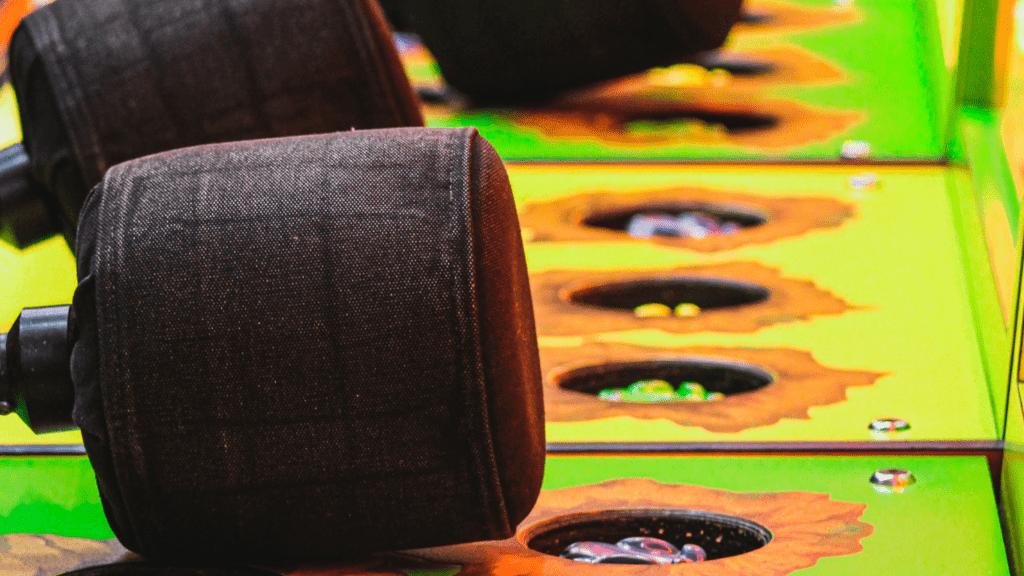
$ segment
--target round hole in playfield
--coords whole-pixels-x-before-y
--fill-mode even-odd
[[[561,388],[591,395],[598,395],[602,390],[627,388],[638,381],[661,380],[677,387],[684,382],[697,382],[708,392],[717,392],[727,396],[755,391],[771,384],[775,380],[768,371],[752,365],[735,361],[694,358],[636,361],[599,364],[571,369],[555,377],[555,385]]]
[[[711,218],[720,226],[733,225],[739,229],[756,227],[767,223],[767,217],[752,209],[695,202],[657,202],[616,209],[598,211],[584,217],[580,222],[586,226],[626,232],[634,218],[641,215],[662,216],[678,218],[686,214],[697,214]],[[657,230],[654,235],[682,237],[682,233],[672,233],[667,230]]]
[[[740,112],[705,110],[695,108],[683,110],[659,109],[643,109],[639,107],[632,109],[622,109],[617,111],[624,131],[639,135],[644,133],[661,134],[669,132],[676,133],[699,133],[721,126],[727,134],[736,134],[773,129],[779,124],[779,119],[771,115],[748,112]]]
[[[738,21],[741,23],[753,25],[758,25],[769,24],[775,19],[771,12],[753,9],[744,9],[741,13]]]
[[[454,89],[446,85],[439,86],[417,86],[415,89],[417,95],[423,103],[431,105],[444,106],[461,106],[466,104],[466,97]]]
[[[639,307],[650,304],[661,304],[673,310],[682,304],[692,304],[704,311],[757,304],[770,298],[770,290],[759,285],[736,281],[711,278],[678,277],[674,278],[656,278],[591,285],[576,289],[567,294],[567,300],[572,303],[601,308],[628,311],[633,311]]]
[[[719,69],[727,71],[733,76],[744,77],[751,77],[767,75],[775,71],[775,66],[767,61],[747,56],[714,51],[700,55],[696,60],[696,64],[710,70]]]
[[[239,566],[227,567],[190,567],[176,566],[147,562],[126,562],[82,569],[66,573],[61,576],[281,576],[276,572],[256,568]]]
[[[633,537],[652,537],[664,540],[680,548],[687,543],[701,546],[707,554],[707,560],[726,558],[754,551],[768,544],[773,536],[767,528],[744,518],[700,511],[668,509],[643,509],[639,510],[615,510],[558,516],[531,526],[522,536],[530,549],[558,557],[570,544],[587,541],[614,544],[623,539]]]

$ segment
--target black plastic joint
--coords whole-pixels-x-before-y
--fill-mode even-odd
[[[0,335],[0,414],[15,413],[36,433],[55,432],[75,428],[72,418],[74,391],[70,371],[70,354],[68,338],[68,321],[69,305],[38,308],[25,308],[7,335]]]
[[[52,213],[48,208],[32,175],[30,162],[21,144],[15,144],[0,151],[0,240],[21,249],[28,247],[58,233],[58,229],[54,224]]]

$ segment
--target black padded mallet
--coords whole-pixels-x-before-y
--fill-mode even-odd
[[[384,8],[401,29],[413,28],[433,54],[447,82],[479,105],[533,104],[555,96],[562,91],[656,67],[692,61],[702,52],[721,47],[731,27],[739,20],[742,0],[478,0],[470,3],[460,0],[383,0]]]
[[[61,232],[74,250],[78,214],[89,191],[113,164],[161,151],[208,143],[380,127],[421,126],[423,121],[380,8],[375,0],[59,0],[26,16],[13,36],[9,52],[10,70],[22,122],[23,142],[0,152],[0,237],[14,246],[24,247]]]
[[[509,537],[533,506],[540,488],[545,452],[540,369],[526,266],[511,188],[498,154],[472,129],[405,128],[219,144],[167,152],[119,164],[108,171],[83,208],[77,252],[79,283],[72,306],[25,310],[8,335],[0,338],[0,403],[39,432],[79,425],[111,526],[123,545],[150,558],[244,563],[295,562]]]

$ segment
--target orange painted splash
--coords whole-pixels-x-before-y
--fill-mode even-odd
[[[6,52],[11,38],[16,27],[24,15],[28,13],[34,8],[34,4],[29,0],[4,0],[0,6],[0,51],[6,60]]]

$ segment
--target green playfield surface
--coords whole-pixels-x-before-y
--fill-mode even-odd
[[[655,169],[638,166],[576,165],[570,170],[559,165],[511,167],[510,175],[526,226],[525,213],[543,203],[599,191],[611,196],[649,191],[698,189],[745,195],[754,202],[832,199],[849,209],[851,217],[837,226],[825,225],[800,234],[709,253],[630,239],[625,235],[602,241],[527,241],[526,252],[533,283],[543,274],[559,270],[638,273],[744,262],[777,271],[780,277],[808,283],[844,302],[846,311],[790,319],[745,332],[701,331],[681,334],[646,328],[641,322],[615,331],[540,335],[541,355],[578,353],[579,361],[594,360],[584,349],[595,342],[645,348],[654,357],[695,346],[763,350],[780,349],[807,353],[825,370],[873,375],[869,383],[846,388],[839,397],[824,403],[810,402],[775,420],[728,431],[680,423],[669,418],[598,417],[548,423],[549,442],[837,442],[885,440],[928,441],[993,441],[998,440],[1005,383],[998,374],[987,374],[972,313],[968,260],[959,237],[962,216],[954,208],[946,170],[932,167],[874,169],[880,181],[877,190],[851,190],[847,180],[862,169],[827,167],[660,166]],[[58,239],[20,254],[0,247],[0,268],[9,271],[15,282],[0,286],[0,310],[6,330],[22,307],[69,303],[76,283],[71,256]],[[0,444],[78,444],[77,432],[35,436],[14,416],[0,418]],[[866,429],[871,419],[889,416],[910,420],[911,431],[877,438]],[[999,390],[990,397],[987,376]],[[526,230],[527,238],[544,230]]]
[[[835,556],[825,556],[798,574],[861,576],[877,572],[882,567],[896,567],[907,576],[932,576],[938,574],[1000,575],[1009,574],[987,464],[982,457],[918,457],[893,455],[885,457],[728,457],[554,456],[548,458],[544,490],[576,489],[598,500],[617,499],[616,510],[649,500],[653,495],[614,488],[599,494],[589,486],[622,478],[634,484],[638,479],[654,480],[668,490],[697,491],[713,489],[708,493],[741,518],[759,515],[781,493],[786,497],[831,497],[826,505],[836,502],[856,512],[843,523],[837,516],[823,522],[813,507],[776,509],[775,539],[783,540],[783,526],[799,526],[798,532],[812,534],[820,528],[824,536],[806,539],[803,550],[763,548],[765,553],[774,549],[780,563],[787,562],[786,554],[811,553],[818,547],[834,549],[846,539],[860,544]],[[110,539],[87,460],[83,458],[11,458],[0,460],[0,484],[2,491],[0,534],[31,533],[90,539]],[[912,471],[918,481],[901,493],[879,493],[868,481],[875,469],[900,468]],[[0,541],[8,545],[8,561],[19,553],[18,540]],[[526,567],[520,574],[555,574]],[[452,574],[450,567],[420,574]]]
[[[834,500],[867,504],[862,520],[874,526],[874,533],[862,541],[864,551],[850,556],[827,558],[798,574],[845,575],[871,574],[886,566],[897,567],[904,574],[1007,574],[1006,560],[986,463],[981,457],[911,457],[907,456],[839,458],[819,457],[739,458],[676,457],[646,458],[632,457],[548,458],[545,489],[600,482],[613,477],[649,477],[665,483],[696,484],[738,492],[805,491],[830,494]],[[919,481],[902,494],[878,494],[867,481],[875,469],[892,467],[911,470]],[[946,545],[956,541],[955,549]]]
[[[1022,404],[1021,383],[1011,384],[1006,422],[1005,445],[1001,483],[1001,502],[1002,518],[1012,549],[1016,573],[1020,574],[1024,567],[1024,402]]]
[[[641,319],[624,320],[616,330],[593,331],[585,321],[573,329],[561,329],[570,316],[549,322],[536,304],[542,360],[552,354],[584,364],[600,363],[605,352],[587,352],[596,345],[621,345],[646,348],[651,357],[676,355],[695,346],[762,350],[783,349],[809,352],[821,366],[844,371],[864,371],[878,376],[870,385],[849,387],[838,401],[807,407],[802,416],[791,413],[777,422],[730,431],[686,424],[667,417],[595,416],[548,422],[549,442],[687,442],[872,441],[867,423],[886,415],[910,421],[910,431],[887,436],[885,440],[942,441],[999,439],[993,402],[1006,398],[1004,375],[991,375],[999,393],[990,395],[974,322],[959,221],[944,168],[873,168],[879,184],[875,190],[851,190],[847,179],[863,170],[836,167],[692,166],[574,166],[571,173],[558,165],[511,167],[510,173],[525,227],[541,205],[599,192],[607,199],[638,192],[676,190],[683,200],[702,189],[712,198],[741,193],[752,203],[784,199],[796,206],[814,199],[833,199],[848,207],[851,217],[836,226],[827,225],[793,236],[711,252],[629,238],[626,234],[591,240],[551,238],[526,242],[526,252],[536,303],[540,284],[548,273],[570,273],[588,283],[592,273],[684,274],[687,267],[753,263],[778,271],[782,277],[807,281],[847,303],[846,311],[795,318],[745,331],[703,330],[674,332],[671,324],[652,325]],[[527,236],[545,237],[549,232],[537,226],[527,229]],[[572,314],[590,314],[585,307],[574,307]]]
[[[771,111],[777,101],[795,101],[813,110],[860,114],[861,119],[835,134],[825,134],[783,145],[757,144],[683,136],[659,142],[640,140],[627,144],[585,135],[563,136],[545,132],[524,119],[523,110],[428,110],[428,125],[443,127],[475,125],[507,161],[599,159],[608,160],[790,160],[837,161],[844,140],[863,140],[870,143],[874,160],[936,160],[942,157],[948,83],[938,16],[931,1],[859,0],[841,8],[831,0],[788,0],[768,5],[767,12],[785,5],[824,12],[826,22],[804,29],[789,27],[776,31],[754,27],[732,36],[726,47],[736,52],[783,46],[797,47],[841,70],[842,78],[818,83],[770,83],[747,92],[746,102],[764,102],[763,108]],[[414,81],[429,82],[436,72],[429,64],[420,60],[408,66]],[[829,24],[828,13],[848,9],[857,13],[853,21]],[[674,96],[658,96],[686,101],[694,96],[683,89]],[[765,130],[764,142],[771,142],[780,136]],[[673,131],[672,123],[661,123],[659,130]]]
[[[23,308],[66,304],[70,304],[77,282],[74,258],[63,239],[55,237],[24,251],[19,251],[0,241],[0,332],[7,332]],[[54,444],[81,444],[80,434],[76,431],[35,436],[15,415],[0,417],[0,446]],[[9,85],[0,86],[0,145],[6,146],[21,139],[13,91]]]

